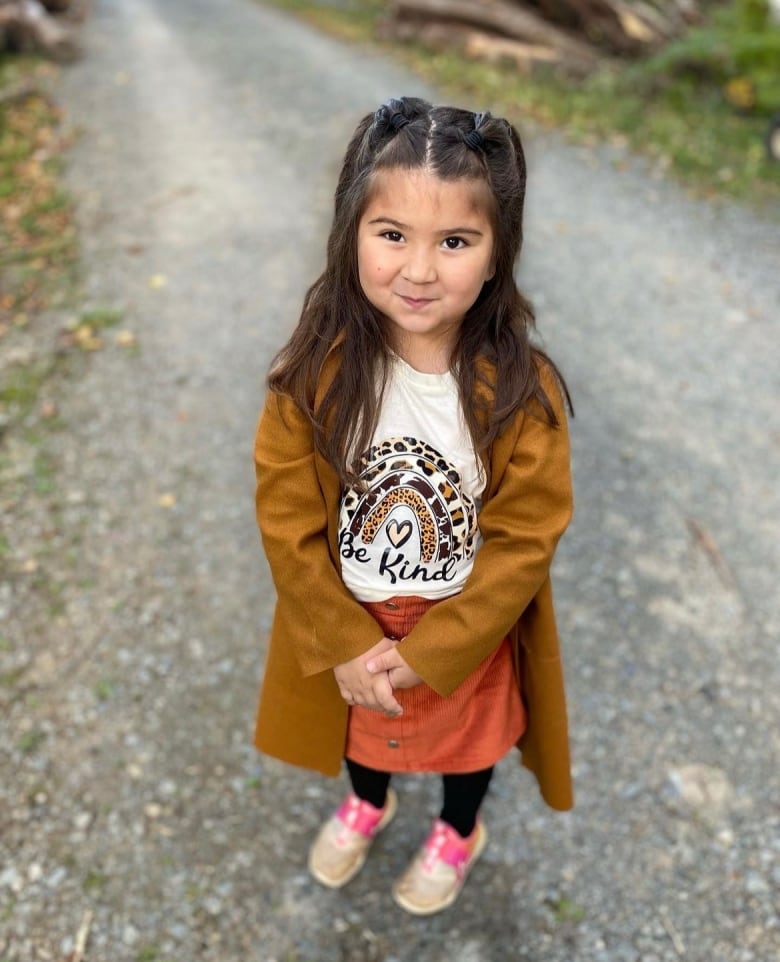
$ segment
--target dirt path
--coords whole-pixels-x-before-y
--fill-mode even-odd
[[[318,267],[340,150],[357,117],[395,93],[421,91],[419,83],[389,63],[324,39],[273,11],[242,0],[185,0],[102,0],[87,27],[88,58],[65,74],[60,95],[70,123],[81,132],[68,173],[79,211],[86,279],[85,307],[117,307],[139,348],[105,350],[62,398],[63,429],[47,442],[54,472],[46,519],[32,514],[13,551],[36,562],[2,587],[3,656],[12,666],[2,690],[4,744],[0,754],[0,960],[64,960],[88,929],[87,962],[439,962],[543,962],[770,962],[780,952],[778,766],[778,333],[778,227],[736,210],[693,202],[634,163],[618,173],[608,152],[571,149],[550,134],[533,137],[524,284],[537,305],[543,336],[569,377],[579,409],[574,429],[578,516],[558,562],[558,592],[570,680],[578,794],[575,813],[560,817],[544,809],[528,776],[506,759],[486,806],[492,842],[457,911],[424,923],[401,915],[389,901],[389,884],[414,849],[437,802],[436,785],[421,779],[401,780],[402,813],[360,880],[338,895],[320,890],[305,874],[305,844],[343,787],[256,756],[249,743],[264,638],[273,598],[252,515],[251,441],[268,360],[295,318],[302,292]]]

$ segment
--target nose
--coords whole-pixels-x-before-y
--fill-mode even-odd
[[[403,271],[404,279],[413,284],[425,284],[433,282],[436,278],[435,256],[423,245],[411,245],[408,249],[408,256]]]

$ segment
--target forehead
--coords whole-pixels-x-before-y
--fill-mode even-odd
[[[461,178],[446,180],[427,170],[417,169],[390,168],[376,171],[363,215],[382,213],[391,216],[404,213],[406,217],[398,216],[394,219],[410,222],[411,217],[442,219],[455,224],[467,217],[473,219],[489,219],[491,207],[488,187],[482,179]]]

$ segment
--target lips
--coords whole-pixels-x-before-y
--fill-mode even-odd
[[[433,303],[435,299],[431,298],[417,298],[403,295],[399,295],[402,301],[409,307],[413,309],[419,309],[423,308],[429,304]]]

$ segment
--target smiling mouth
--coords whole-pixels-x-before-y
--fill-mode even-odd
[[[399,295],[402,301],[408,306],[414,309],[422,308],[431,303],[433,303],[435,299],[431,298],[416,298],[403,295]]]

